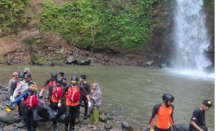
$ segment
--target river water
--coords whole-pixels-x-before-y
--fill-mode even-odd
[[[103,93],[103,98],[102,111],[109,111],[114,110],[116,115],[121,115],[125,116],[127,121],[137,130],[142,126],[147,126],[150,118],[152,109],[155,104],[162,102],[161,98],[163,94],[167,92],[173,94],[175,98],[174,107],[175,107],[174,114],[174,119],[176,124],[188,124],[193,111],[198,107],[199,107],[204,99],[209,99],[214,102],[214,78],[199,78],[172,73],[167,69],[155,69],[138,67],[128,66],[62,66],[46,67],[26,65],[11,65],[13,66],[2,65],[0,68],[0,84],[6,84],[11,76],[13,71],[23,71],[24,67],[29,67],[34,81],[37,82],[38,87],[42,87],[45,82],[50,76],[51,72],[55,71],[58,72],[62,71],[65,72],[68,83],[71,76],[75,75],[79,76],[83,74],[87,75],[87,81],[92,84],[94,82],[98,82],[100,86]],[[214,131],[214,106],[208,111],[206,113],[206,123],[210,130]],[[120,105],[125,108],[122,110],[116,110],[113,108]]]

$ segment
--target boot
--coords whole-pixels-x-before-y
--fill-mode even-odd
[[[70,125],[70,130],[68,131],[75,131],[74,128],[75,127]]]
[[[57,125],[53,125],[53,131],[59,131],[57,129]]]

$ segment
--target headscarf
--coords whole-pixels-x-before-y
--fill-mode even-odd
[[[97,106],[98,108],[99,109],[101,105],[102,99],[102,93],[100,89],[100,87],[98,83],[93,83],[96,85],[96,89],[94,91],[92,95],[92,99],[90,100],[91,102],[91,106],[89,108],[90,113],[92,111],[94,106]]]

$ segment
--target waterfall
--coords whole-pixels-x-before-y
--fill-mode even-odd
[[[175,21],[174,33],[173,33],[175,41],[174,40],[175,48],[175,49],[173,53],[173,60],[175,69],[180,72],[184,71],[195,72],[204,72],[205,68],[211,65],[211,61],[207,58],[205,56],[204,52],[207,51],[210,44],[210,38],[208,37],[207,30],[205,26],[205,15],[202,9],[203,7],[203,0],[176,0],[175,15],[174,21]]]

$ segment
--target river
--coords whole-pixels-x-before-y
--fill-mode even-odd
[[[210,99],[214,102],[214,79],[210,78],[205,79],[203,78],[195,78],[191,76],[181,75],[172,73],[167,69],[156,69],[139,67],[129,66],[62,66],[46,67],[27,65],[14,65],[10,66],[6,65],[1,65],[0,72],[0,83],[5,85],[10,78],[13,71],[23,71],[24,67],[29,67],[34,81],[37,82],[38,87],[42,87],[45,82],[50,76],[51,72],[55,71],[57,72],[64,71],[68,83],[71,76],[75,75],[79,76],[84,74],[87,75],[87,81],[92,84],[94,82],[98,82],[100,86],[103,93],[103,98],[102,111],[106,111],[115,110],[116,114],[125,116],[127,121],[137,130],[142,126],[147,126],[150,118],[152,109],[155,104],[162,102],[161,98],[163,94],[167,92],[173,94],[175,98],[174,104],[175,108],[174,113],[174,119],[176,124],[188,124],[193,111],[198,107],[199,107],[204,99]],[[209,129],[210,130],[214,131],[214,105],[210,110],[206,112],[206,122]],[[113,108],[120,105],[125,108],[122,110],[116,110]]]

